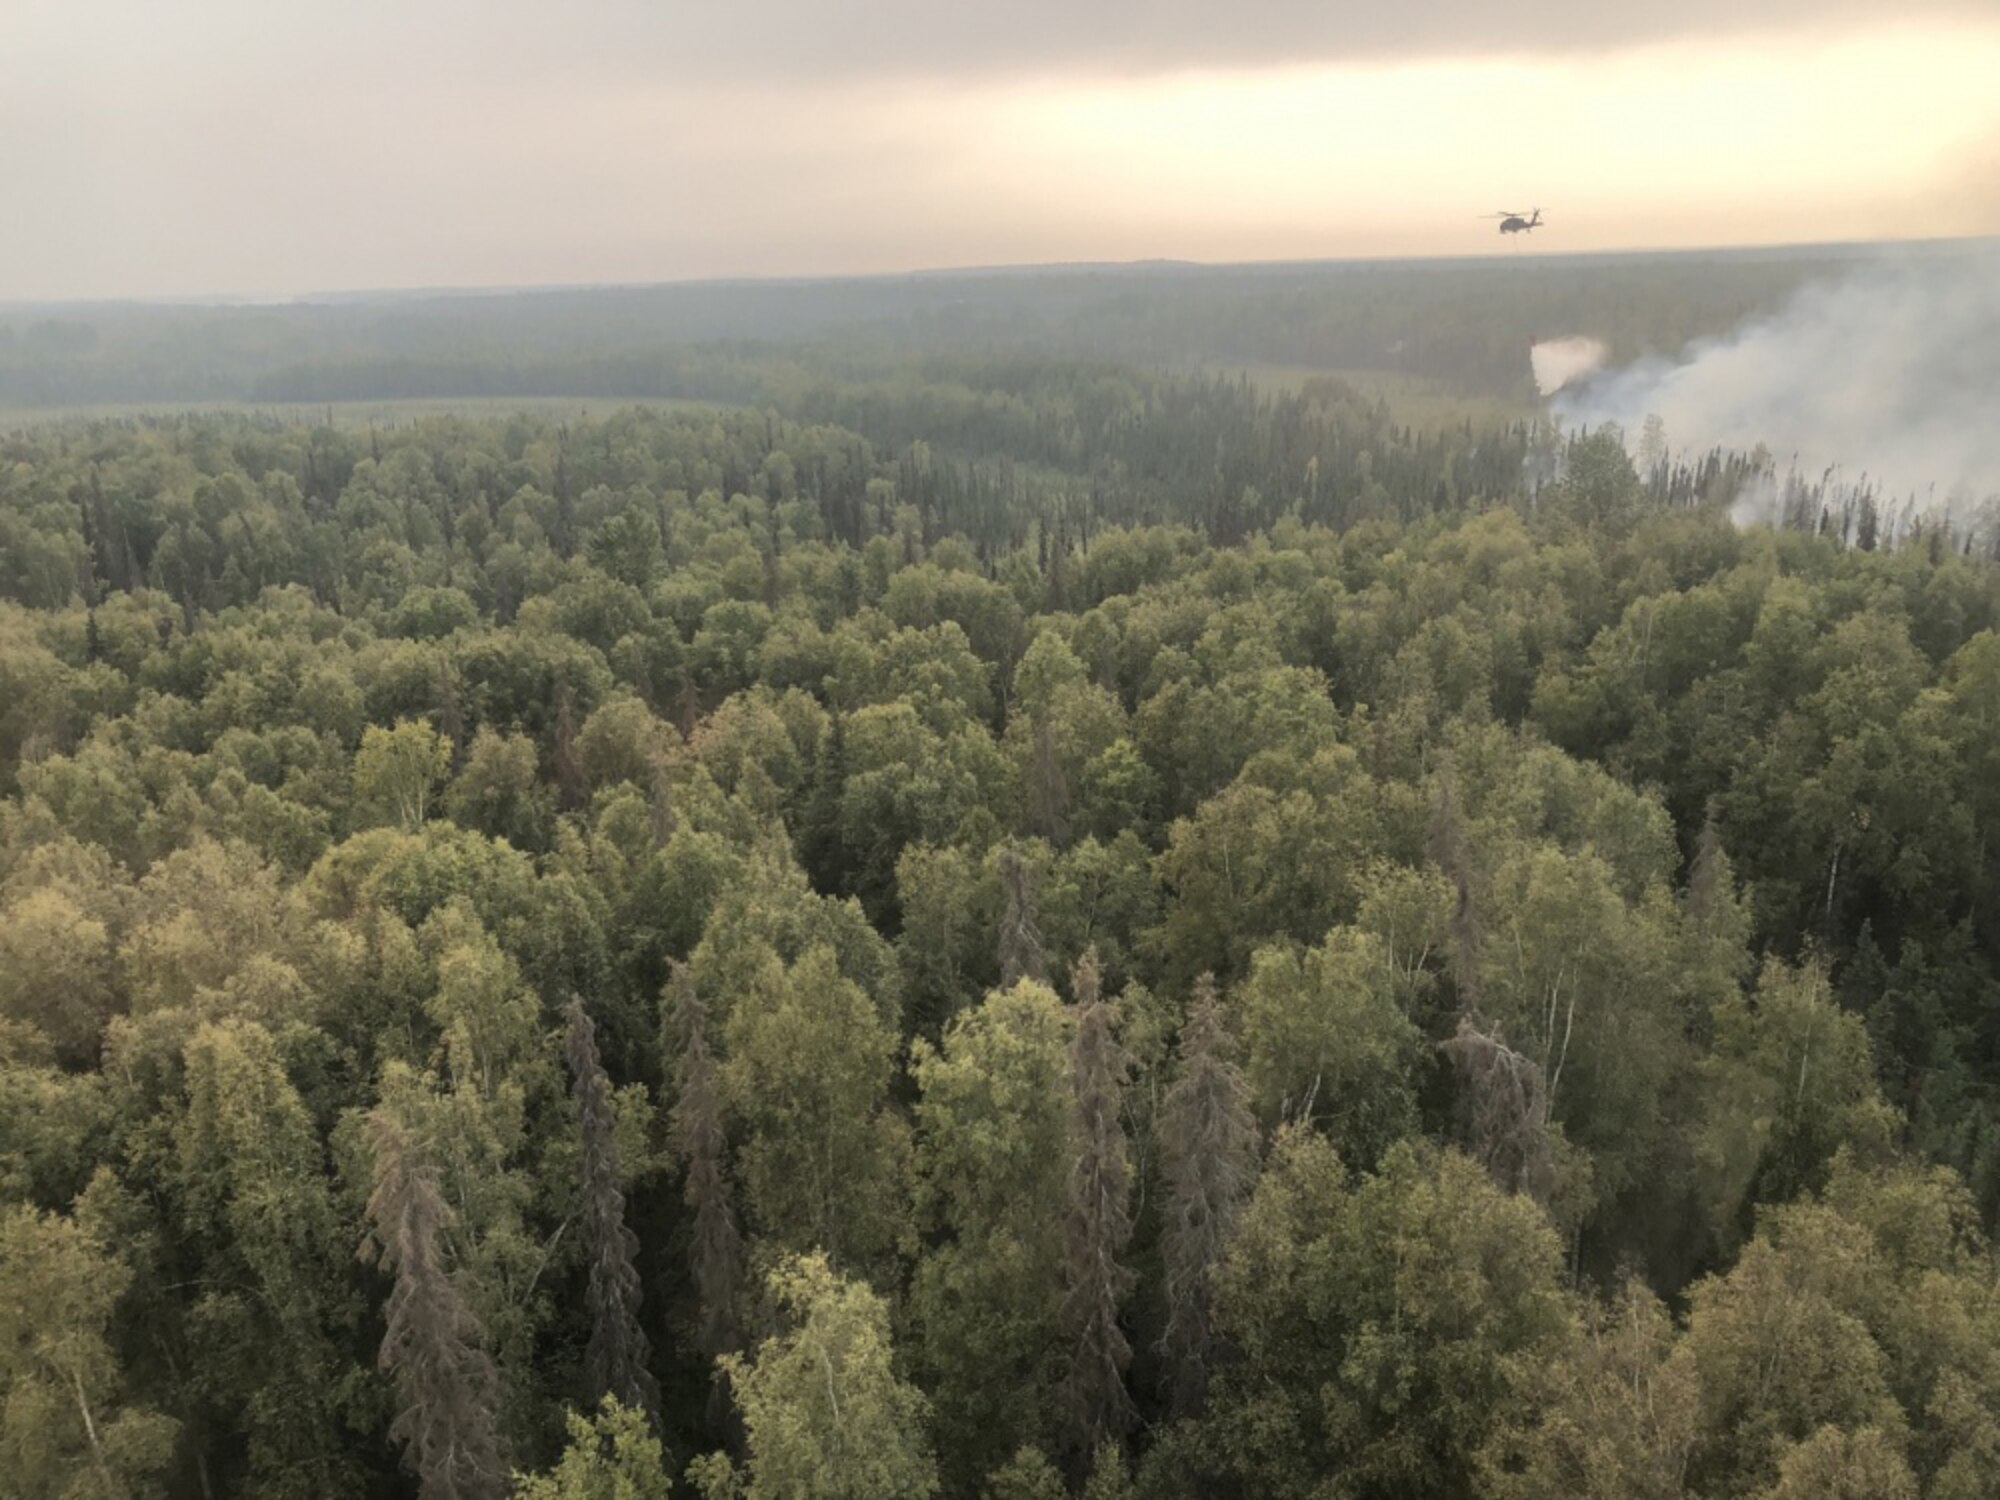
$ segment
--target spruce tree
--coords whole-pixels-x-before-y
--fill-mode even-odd
[[[1474,863],[1459,804],[1448,772],[1442,779],[1429,833],[1432,858],[1453,885],[1456,898],[1450,928],[1453,945],[1452,975],[1460,997],[1469,1006],[1477,1003],[1479,965],[1482,943],[1474,879]]]
[[[821,743],[797,832],[799,857],[818,891],[839,896],[852,892],[853,863],[842,832],[842,803],[848,772],[844,718],[835,712]]]
[[[668,759],[664,754],[655,754],[651,762],[650,831],[654,850],[665,848],[677,829],[678,823]]]
[[[1690,864],[1684,899],[1684,912],[1693,937],[1725,956],[1746,951],[1749,939],[1748,919],[1739,900],[1732,863],[1722,845],[1717,825],[1715,805],[1711,798]]]
[[[566,561],[572,557],[576,549],[578,526],[567,466],[567,427],[559,427],[554,478],[555,515],[550,530],[550,541],[558,556]]]
[[[1463,1091],[1462,1107],[1468,1151],[1485,1166],[1497,1185],[1505,1191],[1523,1193],[1546,1207],[1556,1186],[1556,1164],[1550,1131],[1548,1095],[1542,1070],[1535,1062],[1508,1046],[1497,1027],[1486,1026],[1472,1012],[1461,1015],[1455,1035],[1439,1045],[1459,1071]]]
[[[438,728],[450,745],[450,769],[454,774],[463,767],[468,740],[468,729],[460,697],[450,669],[440,660],[433,673],[433,707]]]
[[[1165,1197],[1161,1245],[1168,1318],[1159,1346],[1171,1372],[1173,1407],[1178,1414],[1198,1413],[1205,1399],[1212,1342],[1210,1303],[1213,1277],[1255,1180],[1257,1139],[1245,1078],[1234,1059],[1235,1042],[1226,1025],[1212,974],[1201,975],[1179,1038],[1179,1075],[1163,1097],[1157,1128]]]
[[[587,800],[588,788],[578,755],[576,741],[579,727],[577,722],[573,695],[566,681],[557,684],[551,763],[560,803],[567,810],[577,809]]]
[[[706,1041],[706,1009],[684,964],[675,963],[670,981],[670,1022],[678,1046],[677,1095],[670,1118],[673,1148],[686,1164],[684,1198],[693,1218],[692,1273],[700,1308],[696,1331],[697,1348],[710,1358],[736,1349],[740,1343],[735,1308],[743,1271],[744,1251],[733,1200],[715,1064]]]
[[[1030,811],[1035,830],[1060,849],[1069,843],[1070,792],[1055,741],[1055,731],[1046,712],[1035,716],[1031,729],[1032,747],[1027,791]]]
[[[581,1234],[588,1263],[587,1298],[591,1328],[584,1366],[593,1401],[607,1395],[658,1420],[660,1391],[648,1367],[650,1347],[638,1318],[642,1292],[636,1267],[637,1239],[624,1220],[624,1198],[618,1184],[616,1114],[609,1081],[601,1063],[592,1022],[579,999],[573,996],[566,1007],[566,1050],[581,1135]]]
[[[1010,988],[1024,978],[1046,983],[1046,971],[1041,937],[1038,926],[1032,873],[1017,848],[1010,844],[1000,854],[1000,869],[1006,900],[1006,906],[999,938],[999,955],[1002,989]]]
[[[676,707],[677,723],[683,738],[688,739],[692,737],[702,717],[702,705],[700,691],[691,672],[683,666],[680,673]]]
[[[1131,1236],[1129,1152],[1122,1121],[1123,1093],[1132,1062],[1112,1032],[1112,1006],[1100,995],[1098,967],[1094,949],[1078,961],[1073,978],[1078,1025],[1071,1055],[1073,1089],[1063,1322],[1069,1349],[1063,1413],[1072,1450],[1084,1463],[1101,1443],[1121,1440],[1138,1418],[1125,1378],[1132,1351],[1120,1324],[1120,1306],[1136,1279],[1121,1261]]]
[[[483,1345],[483,1329],[446,1271],[444,1237],[453,1220],[434,1168],[420,1161],[395,1118],[380,1107],[370,1115],[376,1184],[366,1206],[371,1240],[364,1247],[396,1280],[385,1310],[385,1333],[379,1351],[380,1367],[397,1373],[401,1403],[390,1430],[418,1478],[422,1500],[496,1500],[507,1491],[508,1476],[497,1429],[499,1373]]]

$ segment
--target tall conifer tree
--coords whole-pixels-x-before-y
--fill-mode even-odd
[[[593,1400],[608,1394],[657,1420],[660,1392],[647,1364],[651,1350],[638,1317],[642,1289],[636,1267],[637,1239],[624,1220],[624,1198],[618,1184],[615,1107],[596,1044],[593,1024],[579,999],[573,996],[566,1007],[566,1049],[581,1134],[581,1231],[588,1262],[588,1300],[591,1328],[586,1354],[586,1373]]]
[[[696,1334],[698,1349],[710,1358],[736,1349],[740,1340],[735,1310],[745,1256],[732,1193],[715,1065],[706,1040],[706,1009],[685,966],[676,963],[670,983],[670,1023],[678,1044],[677,1095],[670,1117],[673,1147],[686,1165],[684,1199],[693,1216],[692,1271],[700,1308]]]
[[[1200,977],[1179,1038],[1179,1075],[1163,1097],[1157,1129],[1166,1197],[1161,1245],[1168,1316],[1159,1349],[1170,1365],[1174,1408],[1183,1415],[1200,1411],[1205,1399],[1212,1341],[1210,1302],[1213,1277],[1255,1180],[1257,1134],[1244,1077],[1234,1058],[1235,1042],[1227,1027],[1212,974]]]
[[[1063,1410],[1072,1449],[1085,1463],[1101,1442],[1121,1440],[1136,1422],[1137,1412],[1125,1383],[1132,1350],[1120,1324],[1120,1306],[1136,1279],[1121,1261],[1131,1236],[1129,1150],[1122,1123],[1122,1096],[1132,1062],[1112,1031],[1111,1005],[1100,995],[1098,965],[1093,949],[1080,960],[1073,975],[1078,1027],[1072,1050],[1071,1168],[1065,1242],[1066,1286],[1062,1312],[1070,1352]]]
[[[378,1356],[382,1367],[397,1373],[402,1401],[390,1432],[419,1478],[422,1500],[497,1500],[506,1493],[508,1476],[497,1429],[498,1372],[483,1343],[483,1329],[446,1271],[443,1238],[454,1217],[441,1192],[436,1171],[418,1158],[402,1129],[388,1112],[379,1108],[370,1116],[375,1158],[375,1186],[367,1205],[371,1247],[379,1263],[396,1278],[385,1312],[385,1333]]]
[[[1000,870],[1005,892],[1006,904],[999,941],[1001,988],[1010,988],[1023,977],[1045,983],[1047,977],[1041,936],[1039,932],[1032,872],[1018,850],[1010,844],[1000,855]]]

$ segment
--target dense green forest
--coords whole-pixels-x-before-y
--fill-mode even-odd
[[[734,408],[348,426],[217,415],[45,425],[0,438],[0,1485],[7,1497],[535,1497],[1399,1500],[1573,1496],[1961,1500],[1991,1494],[2000,1453],[2000,573],[1969,539],[1921,527],[1882,547],[1872,521],[1795,494],[1785,529],[1738,530],[1726,515],[1745,461],[1636,471],[1616,435],[1566,440],[1538,425],[1410,427],[1338,380],[1292,392],[1007,348],[881,352],[745,378]],[[97,356],[81,334],[71,355],[0,366],[85,382]],[[265,378],[331,400],[336,387],[220,363],[217,393]]]

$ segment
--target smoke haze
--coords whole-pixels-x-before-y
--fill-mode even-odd
[[[1906,0],[1889,11],[1866,0],[1685,0],[1672,6],[1533,0],[1502,6],[1468,0],[1246,0],[1225,9],[1188,0],[1020,0],[1005,6],[939,5],[929,0],[759,0],[727,7],[639,0],[0,0],[0,300],[290,295],[330,289],[616,284],[695,278],[903,273],[915,268],[1163,259],[1221,262],[1546,253],[1939,237],[2000,232],[1991,166],[2000,138],[2000,8],[1993,0]],[[1479,219],[1508,200],[1554,208],[1530,245]]]
[[[1669,452],[1691,456],[1717,447],[1744,452],[1766,447],[1780,476],[1792,470],[1813,481],[1830,472],[1837,488],[1867,483],[1891,503],[1914,498],[1920,510],[1954,510],[2000,495],[2000,245],[1986,242],[1948,254],[1908,256],[1802,289],[1777,315],[1749,322],[1726,338],[1694,344],[1675,359],[1649,359],[1563,389],[1553,408],[1571,426],[1617,422],[1635,445],[1649,416],[1660,418]]]

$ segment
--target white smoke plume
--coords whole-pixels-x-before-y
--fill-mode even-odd
[[[1762,444],[1779,476],[1790,473],[1850,490],[1866,486],[1890,503],[1962,516],[2000,493],[2000,243],[1991,240],[1902,253],[1865,265],[1840,279],[1803,287],[1777,314],[1751,320],[1724,338],[1692,344],[1675,359],[1647,359],[1563,389],[1553,408],[1571,428],[1617,422],[1636,449],[1649,416],[1659,418],[1649,441],[1685,458],[1719,448],[1750,454]],[[1774,503],[1764,495],[1742,517],[1751,520]]]
[[[1541,395],[1550,396],[1576,381],[1597,371],[1602,365],[1608,352],[1604,342],[1593,338],[1575,336],[1533,343],[1530,356],[1535,382]]]

